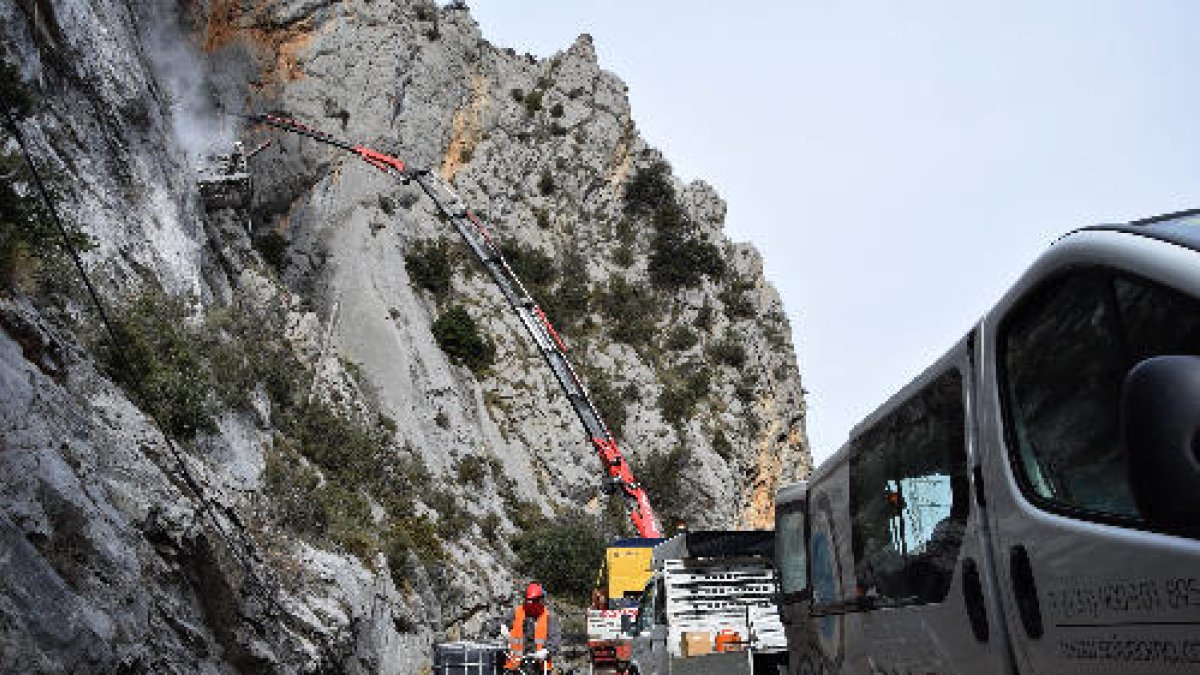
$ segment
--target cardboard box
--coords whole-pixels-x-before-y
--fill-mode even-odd
[[[688,657],[712,653],[712,647],[711,634],[707,631],[684,631],[681,636],[681,652],[684,657]]]

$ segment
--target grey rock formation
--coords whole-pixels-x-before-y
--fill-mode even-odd
[[[408,0],[366,2],[210,0],[168,8],[146,0],[0,0],[4,42],[39,106],[22,128],[43,167],[59,176],[59,209],[98,244],[84,260],[107,303],[148,287],[191,295],[194,322],[235,304],[283,312],[287,346],[312,373],[306,396],[353,416],[382,414],[396,466],[424,466],[401,507],[366,489],[366,540],[306,537],[279,515],[270,467],[289,451],[286,415],[264,384],[216,414],[214,428],[172,448],[132,396],[105,376],[80,336],[98,328],[85,296],[66,297],[55,308],[12,290],[0,303],[0,672],[422,672],[435,638],[476,635],[505,606],[520,577],[508,540],[519,531],[520,503],[548,517],[574,506],[603,511],[597,460],[556,384],[503,301],[422,196],[353,157],[297,137],[280,137],[249,161],[254,203],[201,200],[194,182],[198,151],[229,152],[236,137],[252,148],[271,134],[219,113],[277,111],[440,172],[510,248],[547,255],[554,270],[534,290],[552,311],[575,289],[588,301],[560,321],[574,361],[610,419],[624,419],[618,435],[636,470],[685,448],[675,493],[651,495],[665,512],[688,517],[693,527],[768,527],[774,488],[808,470],[803,397],[786,318],[755,250],[723,235],[725,204],[709,185],[669,180],[692,237],[718,250],[725,270],[677,287],[652,282],[656,223],[625,205],[624,187],[663,158],[639,137],[621,80],[600,68],[588,35],[547,60],[524,56],[487,44],[468,11]],[[437,344],[431,325],[450,306],[463,306],[495,345],[495,364],[479,373],[453,362]],[[454,257],[450,291],[438,296],[414,283],[404,258],[428,242],[444,242]],[[399,516],[418,540],[425,522],[436,530],[441,559],[422,557],[419,541],[397,554],[376,530]],[[613,317],[614,287],[635,288],[641,303],[636,320]],[[336,482],[329,467],[310,457],[296,461],[323,488]],[[272,270],[251,246],[252,238],[284,244]],[[476,460],[489,470],[466,481],[461,467]]]

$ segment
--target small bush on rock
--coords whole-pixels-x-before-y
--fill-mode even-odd
[[[440,346],[453,362],[464,365],[477,374],[481,373],[495,362],[495,349],[491,342],[480,333],[476,323],[463,307],[455,305],[437,318],[432,327],[434,336]]]
[[[536,248],[519,243],[511,240],[501,245],[501,252],[512,270],[534,297],[538,299],[549,295],[549,289],[558,275],[558,270],[552,257]]]
[[[725,315],[732,320],[746,319],[753,318],[756,314],[754,305],[749,294],[754,288],[753,282],[743,277],[736,277],[717,295],[724,307]]]
[[[429,291],[440,299],[445,298],[451,290],[453,271],[450,261],[449,252],[445,243],[438,241],[423,241],[414,245],[405,255],[405,267],[411,280],[419,287]]]
[[[718,363],[729,366],[733,368],[740,368],[745,365],[747,358],[745,347],[731,338],[725,340],[712,345],[708,349],[708,353],[711,358]]]
[[[483,486],[488,470],[487,463],[480,457],[476,455],[467,455],[458,460],[456,467],[456,472],[459,482],[463,484],[474,488],[478,488]]]
[[[664,162],[657,162],[648,166],[638,168],[625,186],[624,195],[624,205],[627,214],[633,217],[652,214],[664,208],[677,207],[675,191],[670,178],[670,167]]]
[[[622,437],[628,417],[627,402],[619,391],[600,373],[596,377],[590,377],[587,385],[592,398],[613,434]]]
[[[124,386],[139,407],[153,415],[162,425],[165,432],[173,438],[187,440],[201,433],[210,433],[217,429],[212,415],[217,411],[216,402],[211,395],[214,387],[210,366],[202,357],[201,341],[206,337],[189,316],[189,299],[152,290],[132,297],[114,309],[111,318],[116,344],[104,335],[96,350],[102,367],[113,380]]]
[[[540,176],[538,184],[539,191],[543,196],[547,196],[553,194],[556,188],[552,175],[548,169],[543,169]]]
[[[636,346],[642,346],[651,343],[656,331],[655,324],[660,311],[656,300],[645,288],[631,284],[620,276],[613,275],[604,289],[598,292],[597,304],[600,311],[610,321],[611,335],[612,339]]]
[[[425,515],[408,515],[394,520],[384,537],[384,551],[394,583],[401,588],[408,588],[413,563],[429,565],[445,561],[446,554],[438,535],[436,525]]]
[[[704,277],[719,279],[725,274],[726,266],[719,248],[712,243],[689,234],[659,231],[652,241],[652,247],[648,268],[651,280],[656,286],[673,289],[697,287]]]
[[[662,415],[667,422],[679,427],[692,416],[698,403],[706,397],[711,383],[709,370],[701,362],[689,361],[664,376],[664,385],[657,402]]]
[[[608,539],[604,534],[600,520],[580,510],[572,510],[555,518],[541,521],[516,537],[512,543],[517,556],[519,570],[544,584],[548,592],[581,604],[587,600],[597,570],[603,560]]]
[[[692,460],[692,452],[686,445],[678,444],[669,450],[652,452],[641,462],[636,474],[649,493],[654,496],[656,509],[663,523],[672,523],[680,519],[686,519],[690,514],[689,501],[683,491],[683,477],[689,474],[689,466]]]
[[[686,326],[676,326],[668,333],[665,344],[666,348],[673,351],[685,351],[696,345],[699,339],[697,333]]]
[[[535,89],[527,94],[524,98],[524,104],[528,115],[533,115],[542,109],[543,97],[543,91]]]

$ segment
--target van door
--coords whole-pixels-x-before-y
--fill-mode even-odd
[[[789,675],[811,675],[817,671],[813,663],[816,657],[817,643],[810,618],[811,594],[809,588],[807,554],[808,531],[807,524],[807,487],[804,481],[782,489],[777,499],[775,518],[776,527],[775,550],[779,599],[778,609],[788,645]]]
[[[846,617],[848,668],[857,672],[952,673],[1006,673],[1001,637],[989,625],[987,601],[983,593],[981,515],[971,497],[969,463],[971,416],[969,349],[963,342],[912,386],[881,417],[851,440],[849,494],[854,588],[860,605]]]
[[[1147,457],[1132,453],[1122,438],[1122,387],[1128,373],[1138,364],[1159,355],[1200,355],[1200,256],[1183,248],[1127,236],[1143,262],[1164,258],[1163,267],[1143,263],[1141,273],[1130,270],[1110,245],[1106,255],[1092,262],[1075,250],[1076,259],[1040,266],[1046,270],[1038,281],[1026,282],[985,321],[980,363],[984,412],[981,442],[997,580],[1020,669],[1023,674],[1068,675],[1079,673],[1193,673],[1200,669],[1200,514],[1193,514],[1191,522],[1163,521],[1143,508],[1145,494],[1137,495],[1128,477]],[[1192,412],[1200,412],[1200,401],[1190,402]],[[1195,435],[1189,453],[1200,451]]]

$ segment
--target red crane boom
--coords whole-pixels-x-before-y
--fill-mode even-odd
[[[605,472],[607,489],[620,491],[625,499],[628,514],[640,538],[662,538],[662,528],[651,506],[646,490],[639,484],[615,439],[566,356],[567,347],[541,308],[536,304],[504,258],[482,221],[467,207],[447,183],[431,171],[410,168],[401,160],[363,145],[347,142],[293,120],[273,115],[259,114],[248,119],[285,131],[301,135],[355,154],[374,167],[404,182],[413,181],[427,194],[458,232],[472,253],[488,273],[515,312],[554,375],[583,426],[589,442],[594,446]]]

